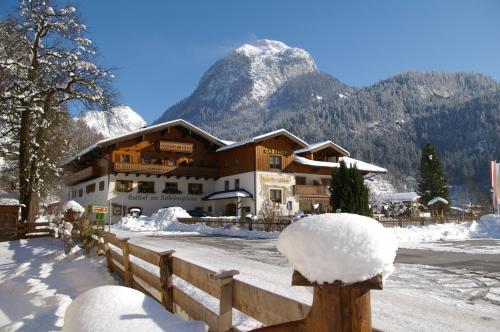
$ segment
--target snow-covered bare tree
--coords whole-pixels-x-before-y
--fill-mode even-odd
[[[31,220],[38,209],[37,203],[43,182],[43,173],[51,172],[58,177],[60,174],[57,161],[49,157],[51,150],[58,149],[54,134],[59,126],[65,122],[61,119],[67,114],[67,104],[79,102],[87,108],[106,110],[110,108],[111,92],[109,83],[113,77],[111,70],[97,65],[96,53],[91,40],[85,37],[86,26],[82,23],[73,6],[60,7],[49,0],[20,0],[19,8],[13,17],[2,24],[0,51],[0,98],[1,116],[11,122],[2,130],[16,139],[19,180],[20,202],[25,206],[22,211],[22,220]]]

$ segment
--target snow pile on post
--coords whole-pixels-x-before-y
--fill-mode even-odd
[[[205,324],[200,321],[186,321],[170,313],[152,298],[134,289],[120,286],[101,286],[87,291],[76,298],[67,309],[65,315],[63,332],[110,332],[114,331],[125,332],[149,331],[190,332],[205,331]]]
[[[328,283],[339,281],[348,284],[367,280],[381,273],[385,280],[393,271],[393,262],[396,255],[397,245],[397,238],[374,219],[354,214],[341,213],[333,214],[329,213],[307,217],[287,227],[280,235],[277,249],[291,262],[295,269],[311,282]]]
[[[78,212],[81,217],[85,212],[85,209],[78,203],[75,201],[71,200],[66,202],[62,205],[62,210],[64,213],[69,212]]]

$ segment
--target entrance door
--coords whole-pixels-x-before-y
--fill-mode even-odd
[[[226,216],[236,216],[236,204],[232,203],[230,203],[226,205]]]

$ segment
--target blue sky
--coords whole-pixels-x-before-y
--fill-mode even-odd
[[[288,45],[305,49],[314,57],[320,69],[353,86],[366,86],[397,73],[412,70],[437,70],[482,72],[500,81],[500,0],[446,0],[288,1],[281,0],[223,1],[183,1],[81,0],[74,1],[88,26],[90,36],[98,48],[102,64],[118,68],[115,86],[120,95],[120,102],[130,106],[149,122],[154,121],[167,108],[190,94],[195,88],[203,73],[217,60],[239,45],[264,38],[283,41]],[[0,12],[3,17],[17,4],[16,0],[0,0]]]

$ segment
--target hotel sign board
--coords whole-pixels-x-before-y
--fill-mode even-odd
[[[193,151],[193,144],[191,143],[174,142],[170,141],[160,141],[160,150],[163,151],[177,152],[192,153]]]
[[[269,154],[285,156],[288,154],[287,151],[288,150],[277,149],[271,148],[267,148],[263,150],[264,154]]]

